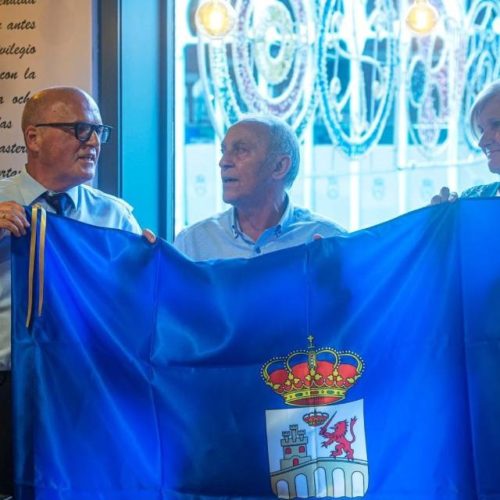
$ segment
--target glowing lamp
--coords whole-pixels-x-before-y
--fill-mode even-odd
[[[497,34],[500,34],[500,17],[495,17],[492,24],[493,32]]]
[[[234,27],[236,20],[236,12],[230,3],[226,0],[202,0],[196,11],[195,20],[198,31],[209,38],[216,39],[224,38]]]
[[[434,29],[439,19],[439,15],[436,9],[426,0],[415,0],[415,1],[408,11],[406,19],[406,23],[410,30],[420,35],[427,35]]]

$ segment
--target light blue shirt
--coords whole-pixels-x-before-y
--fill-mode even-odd
[[[278,224],[265,230],[255,242],[242,232],[237,219],[234,208],[194,224],[179,233],[173,243],[176,248],[191,259],[196,261],[233,258],[249,258],[310,242],[316,234],[322,237],[336,236],[347,233],[344,229],[333,222],[306,209],[297,207],[288,202],[287,208]]]
[[[120,199],[85,185],[80,185],[67,191],[72,203],[65,215],[70,218],[98,226],[120,229],[139,234],[142,232],[138,223],[132,214],[132,209],[127,203]],[[10,235],[0,239],[0,370],[10,369],[11,292],[10,257]],[[0,180],[0,201],[13,201],[26,206],[38,203],[49,212],[54,212],[53,208],[40,196],[48,190],[32,178],[24,169],[18,176]]]

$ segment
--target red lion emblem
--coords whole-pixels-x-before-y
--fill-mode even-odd
[[[334,443],[337,443],[334,451],[331,451],[330,456],[336,458],[344,453],[347,460],[354,460],[354,451],[351,446],[354,442],[356,438],[353,429],[357,419],[356,417],[351,418],[349,430],[353,439],[349,441],[346,437],[347,431],[347,420],[342,420],[334,424],[333,428],[333,432],[328,432],[328,426],[336,414],[336,411],[325,424],[321,427],[319,435],[328,439],[321,444],[324,448],[328,447]]]

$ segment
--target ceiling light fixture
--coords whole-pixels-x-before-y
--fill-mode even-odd
[[[409,9],[406,18],[406,23],[410,30],[419,35],[428,35],[436,26],[439,20],[439,14],[435,7],[428,2],[428,0],[415,0]]]
[[[225,37],[234,27],[236,20],[236,13],[232,5],[226,0],[202,0],[196,11],[195,20],[198,31],[202,34],[212,39],[220,39]]]

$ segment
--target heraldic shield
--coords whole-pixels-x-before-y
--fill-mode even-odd
[[[368,488],[368,466],[364,419],[363,400],[342,403],[348,390],[354,385],[363,372],[363,362],[359,356],[351,352],[340,352],[330,348],[314,349],[313,337],[309,337],[309,349],[302,351],[294,351],[285,357],[272,359],[263,366],[262,375],[265,381],[275,392],[283,397],[285,403],[293,408],[266,410],[266,427],[271,483],[273,492],[279,498],[364,497]]]

